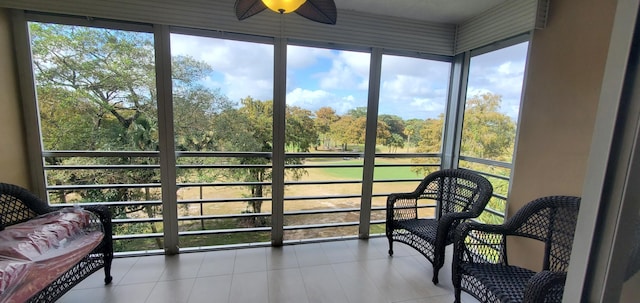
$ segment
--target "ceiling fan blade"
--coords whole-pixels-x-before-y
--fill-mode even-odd
[[[327,24],[335,25],[337,18],[337,11],[336,6],[333,0],[306,0],[306,2],[299,7],[295,12],[301,16],[314,21]]]
[[[235,5],[235,10],[238,20],[243,20],[263,11],[267,8],[265,4],[260,0],[236,0]]]

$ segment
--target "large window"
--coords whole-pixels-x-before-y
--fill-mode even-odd
[[[146,239],[115,236],[115,250],[145,250],[162,248],[162,208],[159,200],[161,195],[157,148],[158,144],[158,129],[155,76],[154,41],[151,33],[36,22],[30,22],[29,27],[32,55],[32,64],[35,77],[46,183],[50,204],[102,203],[110,206],[114,220],[115,235],[148,234]]]
[[[270,241],[271,197],[271,158],[273,101],[273,45],[267,44],[214,38],[183,34],[171,34],[173,92],[174,136],[178,159],[177,171],[180,247],[193,247]]]
[[[528,41],[470,57],[469,74],[461,142],[460,161],[459,166],[475,170],[484,173],[492,183],[494,187],[494,196],[489,203],[488,210],[480,217],[481,221],[492,223],[501,223],[503,219],[509,187],[509,181],[516,136],[516,131],[522,92],[522,88],[528,48]]]
[[[386,198],[389,193],[412,192],[423,177],[440,168],[440,161],[446,104],[448,99],[449,77],[452,63],[427,59],[384,54],[382,58],[381,76],[377,131],[376,157],[375,161],[371,223],[384,221],[386,212]],[[433,217],[433,209],[424,204],[419,215],[427,217]],[[384,233],[383,224],[372,224],[371,234]],[[435,205],[433,200],[425,203]]]
[[[298,157],[288,157],[286,161],[285,215],[284,219],[285,231],[285,240],[295,240],[326,237],[354,236],[358,234],[359,214],[362,185],[362,154],[364,146],[370,54],[359,52],[288,45],[287,49],[286,150],[288,154],[301,153]]]

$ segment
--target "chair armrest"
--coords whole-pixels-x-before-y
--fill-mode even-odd
[[[100,222],[103,226],[105,234],[110,236],[112,233],[112,218],[111,213],[108,207],[104,206],[94,205],[90,206],[83,206],[84,210],[90,211],[96,214],[99,218]]]
[[[387,222],[391,222],[393,220],[413,219],[417,218],[417,202],[420,194],[410,193],[393,193],[388,196],[387,201],[386,209],[387,213]]]
[[[479,263],[507,264],[506,253],[505,238],[510,232],[502,225],[496,225],[484,224],[476,222],[463,222],[457,227],[454,242],[454,268],[462,262]]]
[[[545,302],[545,298],[553,298],[553,301],[561,301],[567,274],[564,272],[556,272],[545,270],[543,270],[532,277],[528,282],[524,294],[523,303],[528,303]]]
[[[464,220],[472,218],[477,217],[477,215],[470,211],[463,212],[447,213],[442,215],[438,221],[438,226],[436,238],[437,243],[445,243],[449,234],[455,231],[455,230]],[[454,239],[449,239],[452,241]]]
[[[94,213],[98,218],[102,227],[104,234],[101,247],[100,249],[105,255],[107,257],[113,256],[113,235],[112,214],[107,206],[99,205],[83,205],[81,204],[78,206],[87,211]],[[65,208],[64,206],[55,206],[50,208],[53,210]]]
[[[112,219],[112,215],[108,207],[99,205],[95,205],[93,206],[87,206],[83,208],[94,213],[98,216],[100,221],[102,224],[104,232],[104,236],[103,240],[104,246],[102,250],[106,258],[113,256],[113,234]]]

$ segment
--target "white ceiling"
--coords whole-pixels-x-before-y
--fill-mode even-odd
[[[458,24],[507,0],[334,0],[338,10],[347,10],[412,19],[442,23]]]

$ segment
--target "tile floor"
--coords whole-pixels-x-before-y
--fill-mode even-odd
[[[388,246],[385,238],[373,238],[368,240],[350,240],[292,245],[276,248],[266,247],[179,254],[175,256],[153,256],[118,258],[114,260],[112,270],[113,281],[111,285],[103,285],[104,272],[99,270],[61,298],[58,302],[67,303],[127,302],[182,303],[210,302],[231,303],[312,303],[316,302],[339,303],[364,303],[391,302],[414,303],[422,302],[437,303],[453,303],[453,290],[450,277],[451,247],[449,249],[445,267],[440,271],[440,284],[436,286],[431,282],[432,274],[431,264],[413,249],[401,243],[394,243],[394,257],[389,257],[387,253]],[[461,300],[465,303],[478,302],[464,293]]]

